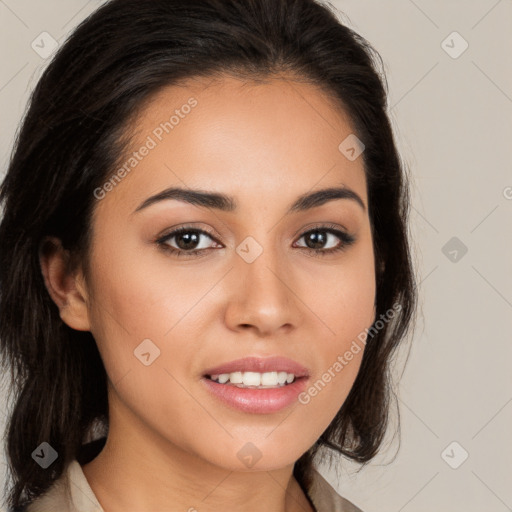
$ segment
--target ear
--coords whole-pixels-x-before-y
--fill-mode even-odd
[[[71,259],[69,251],[63,248],[60,239],[53,237],[48,237],[40,244],[39,257],[41,269],[46,287],[52,299],[59,309],[61,318],[69,327],[81,331],[90,331],[88,300],[88,296],[81,268],[77,271],[71,273],[70,266]]]

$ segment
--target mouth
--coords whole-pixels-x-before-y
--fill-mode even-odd
[[[296,403],[299,395],[306,388],[309,377],[309,372],[305,367],[290,359],[282,357],[263,358],[259,357],[249,357],[226,363],[204,371],[201,379],[207,391],[213,396],[229,407],[234,408],[246,413],[259,414],[269,414],[277,412]]]
[[[206,375],[205,377],[217,383],[240,388],[259,389],[272,389],[284,387],[289,385],[300,379],[306,378],[305,376],[299,377],[291,373],[284,371],[276,371],[260,373],[261,372],[241,371],[236,372]]]
[[[310,372],[303,366],[294,360],[284,357],[279,356],[267,357],[260,357],[252,356],[225,363],[209,369],[205,370],[203,376],[217,383],[242,387],[271,388],[279,387],[288,385],[301,378],[308,377]]]

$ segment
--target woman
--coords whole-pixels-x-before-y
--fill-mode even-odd
[[[416,297],[407,233],[408,200],[405,171],[400,163],[386,111],[386,90],[374,64],[377,54],[364,39],[340,23],[330,9],[312,0],[146,0],[111,0],[83,22],[60,49],[34,91],[0,195],[4,211],[0,229],[0,337],[5,367],[12,370],[13,407],[8,421],[6,447],[12,479],[8,503],[11,510],[114,511],[186,510],[353,511],[361,510],[337,494],[315,468],[328,454],[339,454],[364,464],[377,453],[386,430],[390,393],[388,372],[392,357],[412,323]]]

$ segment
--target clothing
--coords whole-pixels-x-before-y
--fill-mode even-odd
[[[104,512],[92,490],[78,461],[74,459],[66,468],[63,474],[45,494],[26,506],[21,512]],[[317,512],[362,512],[359,508],[340,496],[336,492],[318,471],[314,470],[312,483],[307,492]]]

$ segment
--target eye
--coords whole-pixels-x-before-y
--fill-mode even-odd
[[[330,225],[321,225],[307,231],[301,235],[300,239],[305,238],[306,242],[306,246],[299,246],[299,247],[310,250],[319,255],[327,255],[344,250],[355,242],[355,237],[343,231],[339,230],[336,226]],[[324,249],[320,248],[326,244],[332,245]],[[338,239],[338,243],[336,245],[336,239]]]
[[[170,233],[158,239],[156,243],[166,250],[178,256],[187,255],[194,256],[203,254],[209,247],[197,247],[201,245],[201,238],[206,237],[214,240],[213,235],[204,230],[193,227],[184,226],[174,230]],[[176,247],[170,244],[173,239],[176,239],[174,243],[178,246]]]
[[[162,249],[176,256],[198,257],[215,247],[207,243],[208,238],[216,243],[219,243],[212,234],[207,231],[190,226],[182,226],[155,241]],[[298,248],[322,256],[342,251],[355,242],[355,237],[339,229],[333,225],[321,225],[307,231],[302,234],[299,239],[306,238],[306,245],[299,245]],[[332,247],[320,248],[326,244]],[[202,243],[202,237],[206,240]]]

